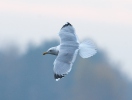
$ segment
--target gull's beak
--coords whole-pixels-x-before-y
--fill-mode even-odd
[[[44,52],[43,55],[47,54],[47,52]]]

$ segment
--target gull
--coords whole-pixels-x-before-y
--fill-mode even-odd
[[[43,55],[50,54],[55,55],[57,56],[55,60],[53,66],[54,64],[53,72],[54,70],[54,77],[56,81],[60,80],[62,78],[70,72],[72,68],[72,66],[75,60],[78,53],[79,51],[79,55],[83,58],[88,58],[92,56],[97,52],[96,48],[94,44],[91,40],[86,40],[80,43],[76,34],[75,31],[74,27],[68,22],[67,22],[61,29],[59,33],[60,41],[60,45],[53,47],[49,48],[46,52],[43,53]]]

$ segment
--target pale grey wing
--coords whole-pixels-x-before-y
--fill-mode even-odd
[[[75,44],[79,43],[78,38],[73,27],[70,23],[68,23],[64,25],[61,29],[59,33],[60,39],[60,44]]]
[[[59,53],[57,57],[54,62],[54,70],[53,68],[54,72],[54,77],[56,80],[57,81],[61,78],[65,76],[67,74],[69,73],[67,72],[70,72],[74,61],[75,61],[77,54],[78,50],[77,47],[71,47],[61,46],[60,49]]]

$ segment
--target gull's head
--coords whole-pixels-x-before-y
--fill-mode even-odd
[[[57,51],[56,47],[53,47],[49,48],[45,53],[44,51],[43,55],[50,54],[54,55],[58,55],[58,49]]]

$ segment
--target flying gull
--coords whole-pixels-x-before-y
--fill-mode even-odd
[[[79,51],[79,55],[83,58],[88,58],[92,56],[97,53],[95,46],[93,42],[89,40],[83,41],[85,42],[79,43],[79,42],[78,38],[73,27],[70,23],[67,22],[61,29],[59,33],[60,39],[60,45],[53,47],[49,48],[46,52],[43,53],[43,55],[48,54],[56,55],[57,56],[54,62],[54,69],[53,67],[54,73],[54,77],[56,81],[57,81],[66,75],[71,71],[72,67],[73,64],[75,60],[78,53]]]

